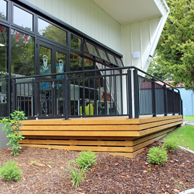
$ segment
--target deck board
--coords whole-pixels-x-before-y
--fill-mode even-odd
[[[169,132],[175,128],[182,123],[182,115],[175,115],[171,116],[147,117],[142,117],[138,119],[129,119],[126,117],[105,117],[77,119],[65,120],[61,119],[49,120],[30,120],[22,121],[23,125],[25,125],[21,128],[22,134],[27,138],[18,142],[23,146],[36,147],[56,149],[63,149],[79,151],[86,150],[91,150],[96,152],[100,152],[109,153],[113,155],[121,155],[127,157],[133,157],[137,154],[144,149],[144,147],[161,138],[165,136]]]

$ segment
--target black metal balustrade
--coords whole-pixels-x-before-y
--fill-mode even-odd
[[[151,115],[155,117],[157,115],[182,114],[182,102],[179,91],[171,86],[161,81],[157,81],[157,79],[135,67],[112,68],[100,69],[81,71],[60,73],[19,77],[13,78],[13,110],[25,111],[26,116],[33,118],[37,117],[42,118],[48,117],[51,118],[62,117],[66,119],[74,117],[91,117],[114,116],[127,116],[130,118],[139,118],[140,115]]]

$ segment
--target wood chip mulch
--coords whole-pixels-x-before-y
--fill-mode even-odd
[[[98,154],[96,167],[86,172],[86,178],[83,178],[78,188],[72,186],[72,181],[69,177],[69,169],[68,165],[70,160],[75,160],[79,152],[60,150],[55,150],[24,147],[20,155],[21,156],[14,157],[10,155],[10,149],[0,149],[0,165],[11,159],[17,162],[19,167],[22,169],[23,173],[22,180],[15,182],[5,183],[0,176],[0,193],[3,194],[45,194],[47,193],[58,194],[62,193],[73,194],[77,193],[82,194],[108,193],[113,194],[121,193],[132,194],[154,194],[159,193],[168,194],[177,193],[194,187],[194,154],[188,152],[183,150],[179,149],[174,153],[168,155],[168,161],[162,166],[154,165],[147,163],[147,153],[150,147],[154,145],[161,145],[160,141],[155,143],[147,147],[143,152],[139,154],[133,159],[126,158],[121,156],[113,156],[106,154]]]

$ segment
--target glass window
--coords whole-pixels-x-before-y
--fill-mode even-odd
[[[38,19],[38,33],[41,35],[53,40],[62,44],[67,45],[67,39],[66,41],[67,33],[67,32],[47,22],[41,19]]]
[[[0,0],[0,18],[6,20],[7,20],[7,2],[3,0]]]
[[[61,73],[66,72],[66,54],[60,52],[56,52],[56,73]],[[58,74],[57,79],[61,79],[65,76],[62,75],[59,75]]]
[[[82,65],[82,57],[79,55],[72,52],[70,54],[70,71],[78,71],[81,70],[79,71],[83,70]]]
[[[51,74],[51,60],[52,62],[51,56],[52,50],[49,48],[45,47],[41,45],[40,44],[39,51],[40,51],[39,54],[39,60],[40,74]],[[49,76],[48,77],[49,79]]]
[[[33,75],[34,73],[34,38],[28,35],[15,30],[11,30],[11,72],[13,77],[20,76],[24,76]]]
[[[8,54],[7,56],[8,50],[8,43],[7,45],[8,39],[8,28],[4,27],[5,26],[0,25],[0,111],[0,117],[4,117],[9,115],[8,108],[8,101],[7,103],[8,95],[8,70],[7,62]]]
[[[88,50],[89,53],[94,55],[97,56],[98,56],[97,51],[94,45],[90,44],[91,43],[86,42]]]
[[[13,19],[13,23],[22,27],[28,30],[33,31],[33,15],[15,6],[14,7],[14,12]]]
[[[8,46],[7,42],[8,38],[8,28],[1,25],[0,26],[0,77],[6,77],[7,75],[7,56]]]
[[[103,51],[103,50],[98,48],[99,54],[100,52],[100,57],[105,60],[108,61],[105,51]]]
[[[85,58],[84,59],[84,70],[91,70],[95,69],[94,63],[91,59]],[[88,76],[95,75],[95,72],[89,72],[85,73],[85,76]]]
[[[109,57],[111,63],[116,64],[116,62],[114,56],[112,54],[108,53],[108,57]]]
[[[117,63],[120,67],[124,67],[123,66],[121,59],[120,59],[116,57]]]
[[[82,43],[81,39],[73,35],[71,35],[71,48],[81,51],[81,41]]]

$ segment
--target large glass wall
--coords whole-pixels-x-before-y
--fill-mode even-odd
[[[7,0],[0,0],[0,117],[9,116],[13,106],[13,78],[17,77],[30,76],[38,74],[63,73],[69,71],[85,71],[95,69],[111,67],[121,66],[122,62],[119,55],[110,50],[76,30],[65,24],[61,23],[50,16],[43,14],[38,10],[29,9],[24,3],[17,4],[17,1]],[[102,92],[105,83],[102,77],[97,82],[92,78],[86,78],[85,80],[79,79],[71,81],[71,87],[76,87],[77,94],[72,92],[70,99],[74,100],[73,108],[75,114],[75,105],[77,106],[76,110],[76,114],[80,113],[80,107],[84,105],[95,103],[94,99],[103,101],[103,98],[101,94],[96,92],[96,88]],[[30,112],[33,117],[36,113],[35,110],[35,99],[39,99],[33,96],[39,92],[35,92],[36,87],[32,87],[33,84],[25,84],[25,81],[34,81],[36,78],[29,78],[17,79],[16,83],[23,82],[18,86],[16,88],[16,102],[18,98],[20,101],[19,108],[24,107],[25,111]],[[71,78],[78,77],[82,77],[98,75],[102,75],[101,72],[96,73],[92,72],[76,73],[71,74]],[[55,77],[61,81],[64,77],[62,74]],[[46,79],[51,79],[53,76],[45,76]],[[28,106],[26,101],[30,99]],[[62,92],[60,98],[63,99]],[[93,101],[88,102],[88,98]],[[62,80],[59,86],[62,86]],[[84,86],[86,90],[82,90]],[[75,104],[75,98],[77,101]]]
[[[43,36],[47,38],[51,39],[59,43],[66,45],[67,43],[66,36],[67,38],[67,32],[57,27],[56,26],[49,23],[39,18],[38,21],[38,33]]]
[[[8,57],[8,28],[2,25],[0,25],[0,116],[8,116],[8,63],[7,65]]]

